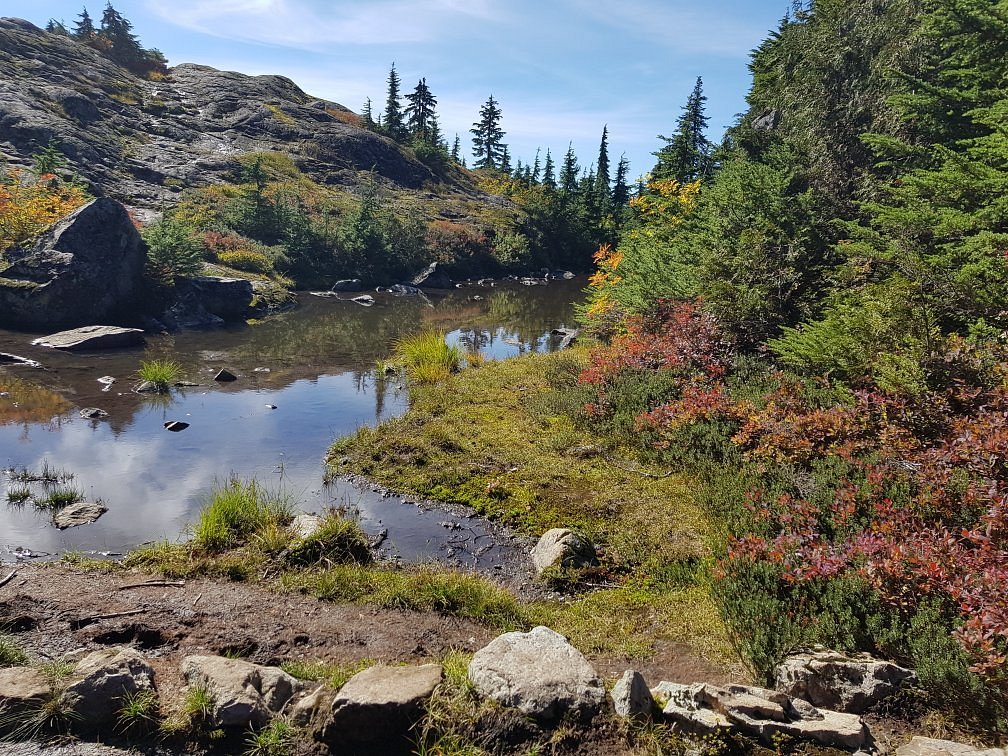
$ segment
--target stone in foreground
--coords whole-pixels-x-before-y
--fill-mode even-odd
[[[71,709],[82,728],[90,728],[115,722],[126,698],[142,692],[155,690],[154,671],[143,655],[133,649],[113,647],[92,652],[78,662],[69,680],[63,699]]]
[[[320,733],[320,740],[346,748],[351,752],[394,752],[414,724],[422,717],[426,703],[443,677],[443,670],[440,664],[426,664],[418,666],[393,667],[380,665],[369,668],[353,676],[338,692],[333,700],[329,719]]]
[[[93,523],[108,511],[107,507],[100,503],[79,502],[62,508],[53,515],[52,521],[54,526],[61,530],[86,524]]]
[[[598,564],[595,548],[590,541],[566,528],[554,528],[543,534],[534,548],[532,554],[533,563],[539,576],[548,568],[574,568]]]
[[[513,632],[501,635],[473,656],[468,672],[469,679],[480,694],[505,706],[516,708],[527,715],[543,721],[555,720],[570,712],[585,716],[593,714],[601,705],[605,697],[604,687],[596,672],[582,654],[561,635],[546,627],[540,626],[527,633]]]
[[[0,668],[0,712],[12,715],[21,712],[39,708],[44,702],[52,696],[51,686],[45,673],[37,667],[18,667]],[[0,717],[0,735],[4,728]]]
[[[876,659],[868,655],[850,656],[827,650],[818,650],[789,657],[777,668],[775,687],[790,696],[803,699],[819,707],[854,713],[861,713],[896,692],[906,683],[914,678],[913,672],[890,662]]]
[[[895,756],[1008,756],[1008,750],[1001,748],[978,748],[971,745],[952,741],[915,736],[909,743],[903,745],[896,749]]]
[[[651,716],[655,708],[655,702],[643,676],[635,670],[627,670],[614,686],[610,694],[613,702],[615,712],[621,717],[633,719],[645,719]]]
[[[200,686],[205,687],[215,700],[212,715],[215,724],[220,727],[231,728],[262,727],[282,711],[291,700],[303,691],[304,684],[278,668],[262,666],[239,660],[215,656],[189,656],[182,660],[182,672],[188,684],[193,687]]]
[[[93,325],[56,333],[34,340],[33,345],[70,350],[93,350],[119,348],[137,346],[143,344],[143,333],[142,329],[102,325]]]
[[[663,712],[666,719],[681,728],[698,734],[706,734],[729,729],[772,745],[774,736],[780,735],[811,740],[826,746],[853,749],[859,748],[869,742],[869,732],[858,715],[816,708],[806,701],[790,697],[783,693],[760,688],[735,685],[719,686],[702,683],[687,685],[663,682],[651,690],[656,699],[665,703]]]

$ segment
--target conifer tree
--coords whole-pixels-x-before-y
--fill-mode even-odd
[[[618,164],[612,194],[612,204],[618,208],[622,208],[629,200],[629,187],[627,182],[629,167],[629,162],[623,153]]]
[[[712,146],[705,134],[708,122],[705,112],[706,98],[703,94],[702,78],[698,76],[696,83],[678,120],[675,134],[671,137],[659,136],[667,144],[655,154],[659,159],[652,173],[655,179],[675,179],[681,183],[685,183],[705,178],[710,174]]]
[[[460,163],[461,154],[461,150],[460,137],[456,132],[451,152],[451,156],[452,160],[456,163]]]
[[[45,31],[62,36],[69,36],[69,33],[63,21],[62,20],[58,21],[54,18],[50,18],[45,28]]]
[[[595,199],[600,211],[604,213],[607,209],[610,202],[610,166],[608,154],[608,136],[607,125],[604,124],[596,167],[595,179],[593,189]]]
[[[401,82],[393,61],[387,80],[387,99],[384,114],[383,128],[389,136],[398,141],[403,141],[406,136],[406,130],[403,123],[403,116],[399,99]]]
[[[540,162],[540,149],[537,148],[535,159],[531,169],[531,172],[529,176],[529,184],[532,185],[538,184],[540,176],[541,167]]]
[[[367,97],[361,114],[364,124],[367,128],[371,128],[376,125],[373,116],[371,97]]]
[[[547,150],[543,172],[542,184],[550,189],[556,189],[555,166],[549,148]]]
[[[565,202],[569,202],[576,196],[578,189],[578,177],[580,170],[576,156],[573,150],[572,143],[570,143],[561,168],[559,178],[559,189],[561,197]]]
[[[501,141],[505,133],[500,127],[501,111],[497,102],[491,94],[487,101],[480,109],[480,121],[474,122],[473,127],[470,131],[473,135],[473,145],[472,152],[475,159],[474,166],[478,169],[493,169],[501,166],[505,147]]]
[[[97,33],[92,20],[85,6],[79,15],[73,31],[73,37],[85,42],[94,38]]]
[[[511,175],[512,171],[509,149],[507,144],[503,144],[500,156],[499,170],[507,175]]]
[[[410,136],[428,144],[437,144],[440,134],[432,135],[432,130],[437,127],[435,112],[437,101],[426,84],[425,78],[421,78],[412,93],[406,95],[407,105],[404,112],[407,130]]]
[[[107,46],[109,57],[125,66],[130,67],[142,62],[144,58],[144,52],[137,38],[132,32],[133,24],[123,16],[108,1],[102,15],[98,37]]]

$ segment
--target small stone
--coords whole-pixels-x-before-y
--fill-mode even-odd
[[[84,419],[100,419],[108,417],[108,412],[96,407],[88,407],[80,410],[80,417]]]
[[[182,421],[168,421],[164,423],[164,427],[168,430],[172,432],[179,432],[184,430],[189,427],[189,423]]]
[[[535,568],[540,575],[546,570],[553,567],[568,568],[575,568],[598,564],[594,545],[587,539],[566,528],[555,528],[546,532],[539,540],[533,550],[532,557]]]
[[[101,503],[78,502],[62,508],[53,515],[52,521],[54,526],[61,530],[92,523],[101,517],[109,509]]]
[[[635,670],[627,670],[614,686],[610,694],[613,701],[615,711],[620,716],[633,719],[644,719],[650,717],[655,707],[655,703],[643,676]]]
[[[237,380],[237,376],[228,370],[222,368],[213,378],[214,381],[223,382],[232,382]]]

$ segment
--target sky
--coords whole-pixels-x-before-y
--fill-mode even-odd
[[[745,107],[749,53],[776,26],[791,4],[788,0],[532,0],[120,0],[112,5],[131,22],[143,47],[161,49],[171,65],[192,62],[249,74],[282,74],[313,96],[333,100],[359,113],[369,96],[376,114],[384,109],[389,68],[394,63],[406,92],[423,76],[435,97],[442,130],[450,143],[458,132],[466,157],[471,147],[470,130],[489,94],[501,105],[504,134],[513,160],[532,161],[538,147],[560,158],[571,143],[583,167],[596,161],[603,125],[608,126],[610,159],[614,167],[622,153],[629,159],[632,179],[645,173],[655,164],[652,154],[663,145],[657,135],[671,133],[698,76],[702,77],[711,138],[717,141]],[[21,17],[43,27],[50,17],[72,25],[84,4],[97,25],[105,4],[100,0],[0,0],[0,15]]]

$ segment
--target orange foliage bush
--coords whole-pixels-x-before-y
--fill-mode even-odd
[[[52,174],[44,174],[36,178],[27,176],[19,169],[9,169],[0,180],[0,252],[26,241],[44,230],[53,223],[83,205],[88,199],[87,194],[79,187],[64,182]]]

